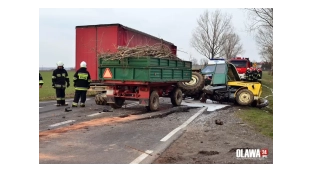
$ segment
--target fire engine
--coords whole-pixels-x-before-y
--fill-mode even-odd
[[[229,60],[230,64],[231,63],[235,66],[238,73],[241,79],[244,80],[246,79],[245,75],[247,68],[253,67],[252,62],[250,62],[249,58],[241,57],[234,57]]]

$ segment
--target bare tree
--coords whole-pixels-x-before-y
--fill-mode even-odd
[[[223,56],[227,59],[229,59],[233,57],[235,57],[239,54],[240,54],[244,53],[243,49],[243,45],[240,43],[240,39],[238,35],[232,32],[226,35],[226,39],[223,45],[222,46],[222,52]]]
[[[201,58],[200,61],[200,65],[204,65],[204,66],[208,65],[209,60],[207,58],[205,59],[206,58]]]
[[[273,8],[246,8],[248,9],[244,9],[248,12],[248,17],[250,22],[247,26],[248,31],[253,32],[256,34],[255,38],[260,50],[259,54],[260,54],[263,59],[270,62],[273,66]]]
[[[226,35],[230,32],[231,28],[232,28],[231,23],[232,16],[225,13],[223,15],[220,10],[216,10],[215,12],[209,12],[207,9],[199,18],[197,21],[198,25],[193,33],[191,41],[191,45],[201,54],[205,56],[210,59],[217,58],[219,54],[221,56],[222,46],[226,40]]]
[[[190,54],[189,59],[189,61],[191,61],[193,66],[198,65],[198,60],[191,55],[193,54]]]

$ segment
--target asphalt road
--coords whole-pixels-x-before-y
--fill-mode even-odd
[[[161,105],[159,111],[155,112],[147,112],[145,107],[138,105],[136,101],[126,101],[126,106],[120,109],[116,109],[111,112],[103,112],[103,109],[111,109],[107,106],[102,106],[96,105],[93,98],[89,98],[86,103],[86,108],[75,108],[70,112],[65,112],[65,107],[55,107],[55,101],[39,103],[39,163],[45,164],[56,163],[106,164],[120,164],[139,163],[149,157],[159,155],[158,150],[166,144],[168,146],[169,140],[184,126],[205,110],[204,106],[211,110],[219,109],[212,103],[210,108],[208,103],[204,105],[190,101],[183,102],[183,105],[187,105],[192,104],[193,108],[184,110],[172,110],[177,108],[173,108],[169,99],[163,97],[160,101]],[[71,105],[72,98],[67,102]]]

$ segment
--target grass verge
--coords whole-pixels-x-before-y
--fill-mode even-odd
[[[253,126],[256,130],[266,136],[273,138],[273,86],[273,76],[269,75],[269,73],[267,72],[263,72],[262,81],[263,88],[262,91],[263,91],[261,96],[266,98],[269,102],[269,104],[267,107],[260,109],[252,107],[242,107],[240,111],[239,109],[236,113],[242,120]]]
[[[56,100],[56,95],[55,90],[56,89],[52,88],[52,71],[40,71],[41,74],[43,78],[44,83],[42,88],[39,89],[39,101],[52,100]],[[74,96],[75,90],[73,86],[73,76],[75,73],[75,71],[68,71],[69,78],[70,80],[70,84],[71,84],[69,88],[66,88],[65,94],[66,92],[65,98],[73,98]],[[87,96],[95,96],[96,93],[94,92],[87,92]]]

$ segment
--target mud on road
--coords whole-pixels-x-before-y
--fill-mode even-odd
[[[264,136],[254,130],[235,115],[235,111],[240,109],[239,107],[235,106],[212,112],[205,112],[202,114],[188,126],[184,134],[172,144],[165,152],[161,154],[159,158],[154,161],[154,164],[214,164],[212,163],[221,164],[273,164],[273,139]],[[236,157],[236,148],[243,148],[258,149],[267,148],[269,153],[267,159],[240,159]],[[216,124],[216,120],[220,120],[223,124]]]

